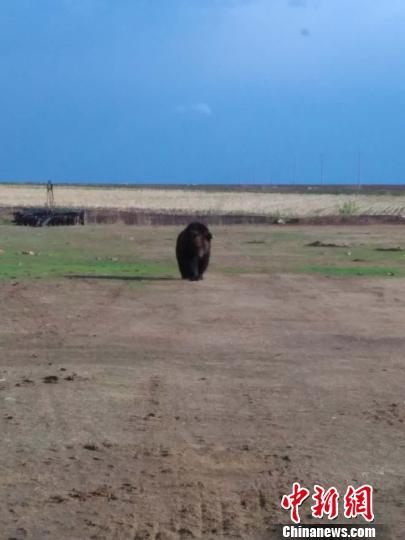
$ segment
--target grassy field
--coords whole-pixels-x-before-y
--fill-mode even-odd
[[[284,230],[261,227],[245,227],[233,226],[214,229],[215,237],[213,248],[212,268],[223,274],[258,274],[299,273],[322,274],[330,276],[405,276],[405,243],[401,227],[330,227],[321,229],[316,227],[289,228]],[[3,225],[0,229],[0,279],[45,278],[84,274],[97,276],[136,277],[177,277],[177,271],[174,248],[178,227],[153,227],[99,226],[47,228],[36,229]],[[307,245],[317,241],[322,243],[318,246]]]
[[[402,192],[397,194],[348,193],[344,194],[312,193],[277,193],[244,191],[207,191],[180,189],[122,188],[61,186],[54,189],[56,206],[66,207],[134,209],[173,213],[190,213],[194,212],[230,214],[253,214],[286,217],[295,217],[374,214],[399,215],[405,214],[405,196]],[[0,206],[43,206],[45,201],[45,186],[21,185],[0,185]]]

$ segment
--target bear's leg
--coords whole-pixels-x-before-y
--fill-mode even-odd
[[[203,275],[206,270],[208,266],[209,260],[209,254],[205,254],[202,258],[199,259],[199,279],[203,279]]]
[[[188,271],[187,266],[184,262],[184,261],[179,260],[178,263],[179,269],[182,279],[187,279],[188,277]]]
[[[189,262],[189,272],[188,279],[191,281],[195,281],[199,280],[199,262],[198,257],[193,257]]]

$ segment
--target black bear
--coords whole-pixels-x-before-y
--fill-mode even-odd
[[[209,230],[204,224],[197,222],[192,222],[178,236],[176,246],[176,255],[179,268],[182,278],[194,281],[203,279],[203,274],[206,270],[208,266],[210,255],[211,243],[212,235]]]

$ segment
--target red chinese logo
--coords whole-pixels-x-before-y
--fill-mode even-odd
[[[293,483],[293,492],[289,495],[284,495],[281,501],[281,505],[283,509],[287,510],[291,510],[291,520],[295,523],[300,523],[299,508],[303,503],[310,495],[309,490],[305,488],[301,488],[300,483]]]
[[[370,522],[374,520],[373,503],[373,488],[369,485],[364,485],[356,489],[350,484],[344,497],[344,517],[351,519],[361,516],[367,521]],[[315,484],[312,498],[314,503],[311,508],[313,518],[320,519],[326,517],[330,520],[336,519],[339,514],[339,501],[340,495],[338,491],[335,487],[331,487],[327,490],[321,486]],[[281,507],[285,510],[289,510],[291,519],[294,523],[299,524],[300,520],[299,510],[302,504],[307,500],[310,495],[310,491],[302,486],[297,482],[295,482],[291,493],[282,497],[281,502]]]
[[[326,491],[323,487],[315,484],[314,489],[315,493],[311,496],[315,503],[311,508],[312,512],[312,516],[319,519],[323,518],[324,515],[329,517],[330,520],[335,520],[338,516],[338,506],[339,494],[336,488],[332,487]]]
[[[347,490],[344,499],[345,508],[344,511],[344,516],[347,518],[354,518],[358,516],[363,516],[366,521],[370,522],[374,520],[373,505],[373,487],[365,484],[357,489],[350,485]]]

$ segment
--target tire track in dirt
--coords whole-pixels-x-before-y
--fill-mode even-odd
[[[138,404],[137,413],[141,419],[143,426],[143,434],[138,445],[140,458],[141,462],[151,454],[150,445],[145,443],[147,439],[153,438],[154,427],[154,422],[160,422],[158,411],[158,391],[160,384],[160,378],[157,376],[152,376],[147,383],[143,385],[144,387],[141,400]],[[144,536],[146,539],[152,533],[150,526],[146,529],[138,514],[138,501],[136,501],[132,510],[131,529],[131,536],[135,538]],[[145,521],[149,521],[148,512],[148,506],[153,502],[148,500],[148,495],[143,476],[143,470],[140,470],[133,480],[138,487],[143,500],[142,504],[146,513],[144,515]],[[115,534],[111,536],[111,540],[115,540],[119,538],[116,531]]]
[[[248,538],[255,538],[260,522],[265,527],[270,526],[270,516],[274,515],[275,509],[269,501],[274,500],[275,487],[277,474],[273,471],[273,477],[269,486],[268,471],[252,473],[252,480],[244,481],[239,488],[237,482],[224,492],[220,482],[215,479],[215,472],[226,466],[226,457],[215,458],[216,452],[215,445],[209,444],[194,429],[190,430],[181,420],[190,413],[188,399],[192,400],[192,396],[181,392],[176,395],[174,381],[161,377],[151,377],[147,393],[149,397],[145,402],[150,404],[148,414],[144,408],[141,415],[149,419],[143,437],[150,452],[159,458],[159,441],[166,432],[168,465],[172,479],[170,489],[171,504],[165,503],[170,509],[171,519],[168,528],[165,520],[155,515],[139,516],[139,508],[134,508],[134,530],[135,538],[231,538]],[[194,296],[180,296],[175,317],[175,324],[179,331],[177,336],[181,341],[183,333],[187,333],[199,295],[206,295],[203,290]],[[248,459],[247,467],[253,470],[267,467],[262,455],[258,455]],[[243,451],[233,455],[231,459],[237,464],[243,458]],[[164,476],[156,464],[154,474],[164,483]],[[251,400],[251,414],[255,415],[258,404]],[[143,493],[148,498],[146,492],[151,486],[144,482]],[[164,411],[171,411],[171,417],[164,416]],[[217,464],[217,459],[224,459],[221,466]],[[255,517],[252,521],[251,515],[253,508]],[[155,445],[149,446],[154,439]],[[148,504],[153,505],[153,498]]]
[[[63,383],[53,384],[40,383],[30,392],[35,393],[35,419],[33,423],[43,435],[37,446],[32,448],[31,456],[27,460],[28,467],[34,471],[42,470],[40,484],[36,490],[37,494],[32,500],[25,512],[30,513],[34,518],[27,521],[39,528],[41,524],[46,528],[46,521],[52,517],[52,521],[55,526],[61,518],[59,508],[60,503],[67,500],[77,487],[86,485],[89,471],[82,456],[78,455],[78,446],[76,442],[75,425],[74,419],[70,420],[68,402],[74,398],[74,391],[66,393],[66,386],[62,391],[61,387]],[[65,503],[63,510],[64,515],[75,515],[74,506]],[[40,507],[44,507],[43,516],[38,520],[38,510]],[[52,432],[52,439],[47,435]],[[92,435],[97,435],[93,429]],[[63,527],[60,520],[61,532]]]
[[[134,539],[149,538],[171,538],[176,539],[201,537],[203,529],[203,506],[201,490],[202,484],[191,481],[183,464],[183,458],[185,453],[189,452],[189,448],[184,446],[184,438],[179,435],[178,425],[180,416],[187,408],[185,402],[179,403],[179,396],[175,395],[173,391],[175,387],[172,383],[168,392],[168,380],[162,381],[162,377],[156,376],[150,379],[148,400],[153,412],[149,412],[147,418],[153,414],[152,421],[147,422],[147,428],[142,437],[149,447],[151,441],[155,441],[152,450],[156,452],[160,447],[160,457],[156,473],[161,480],[167,483],[164,477],[170,475],[171,481],[171,501],[165,503],[169,510],[165,524],[158,516],[152,515],[149,519],[151,527],[145,531],[145,519],[139,520],[139,513],[135,508],[134,517]],[[189,318],[184,311],[184,297],[179,293],[179,303],[175,307],[176,326],[178,330],[177,338],[181,340],[183,332],[182,318]],[[162,434],[167,443],[163,448],[160,441]],[[165,417],[163,411],[170,411],[170,418],[166,413]],[[178,325],[177,318],[181,318]]]

